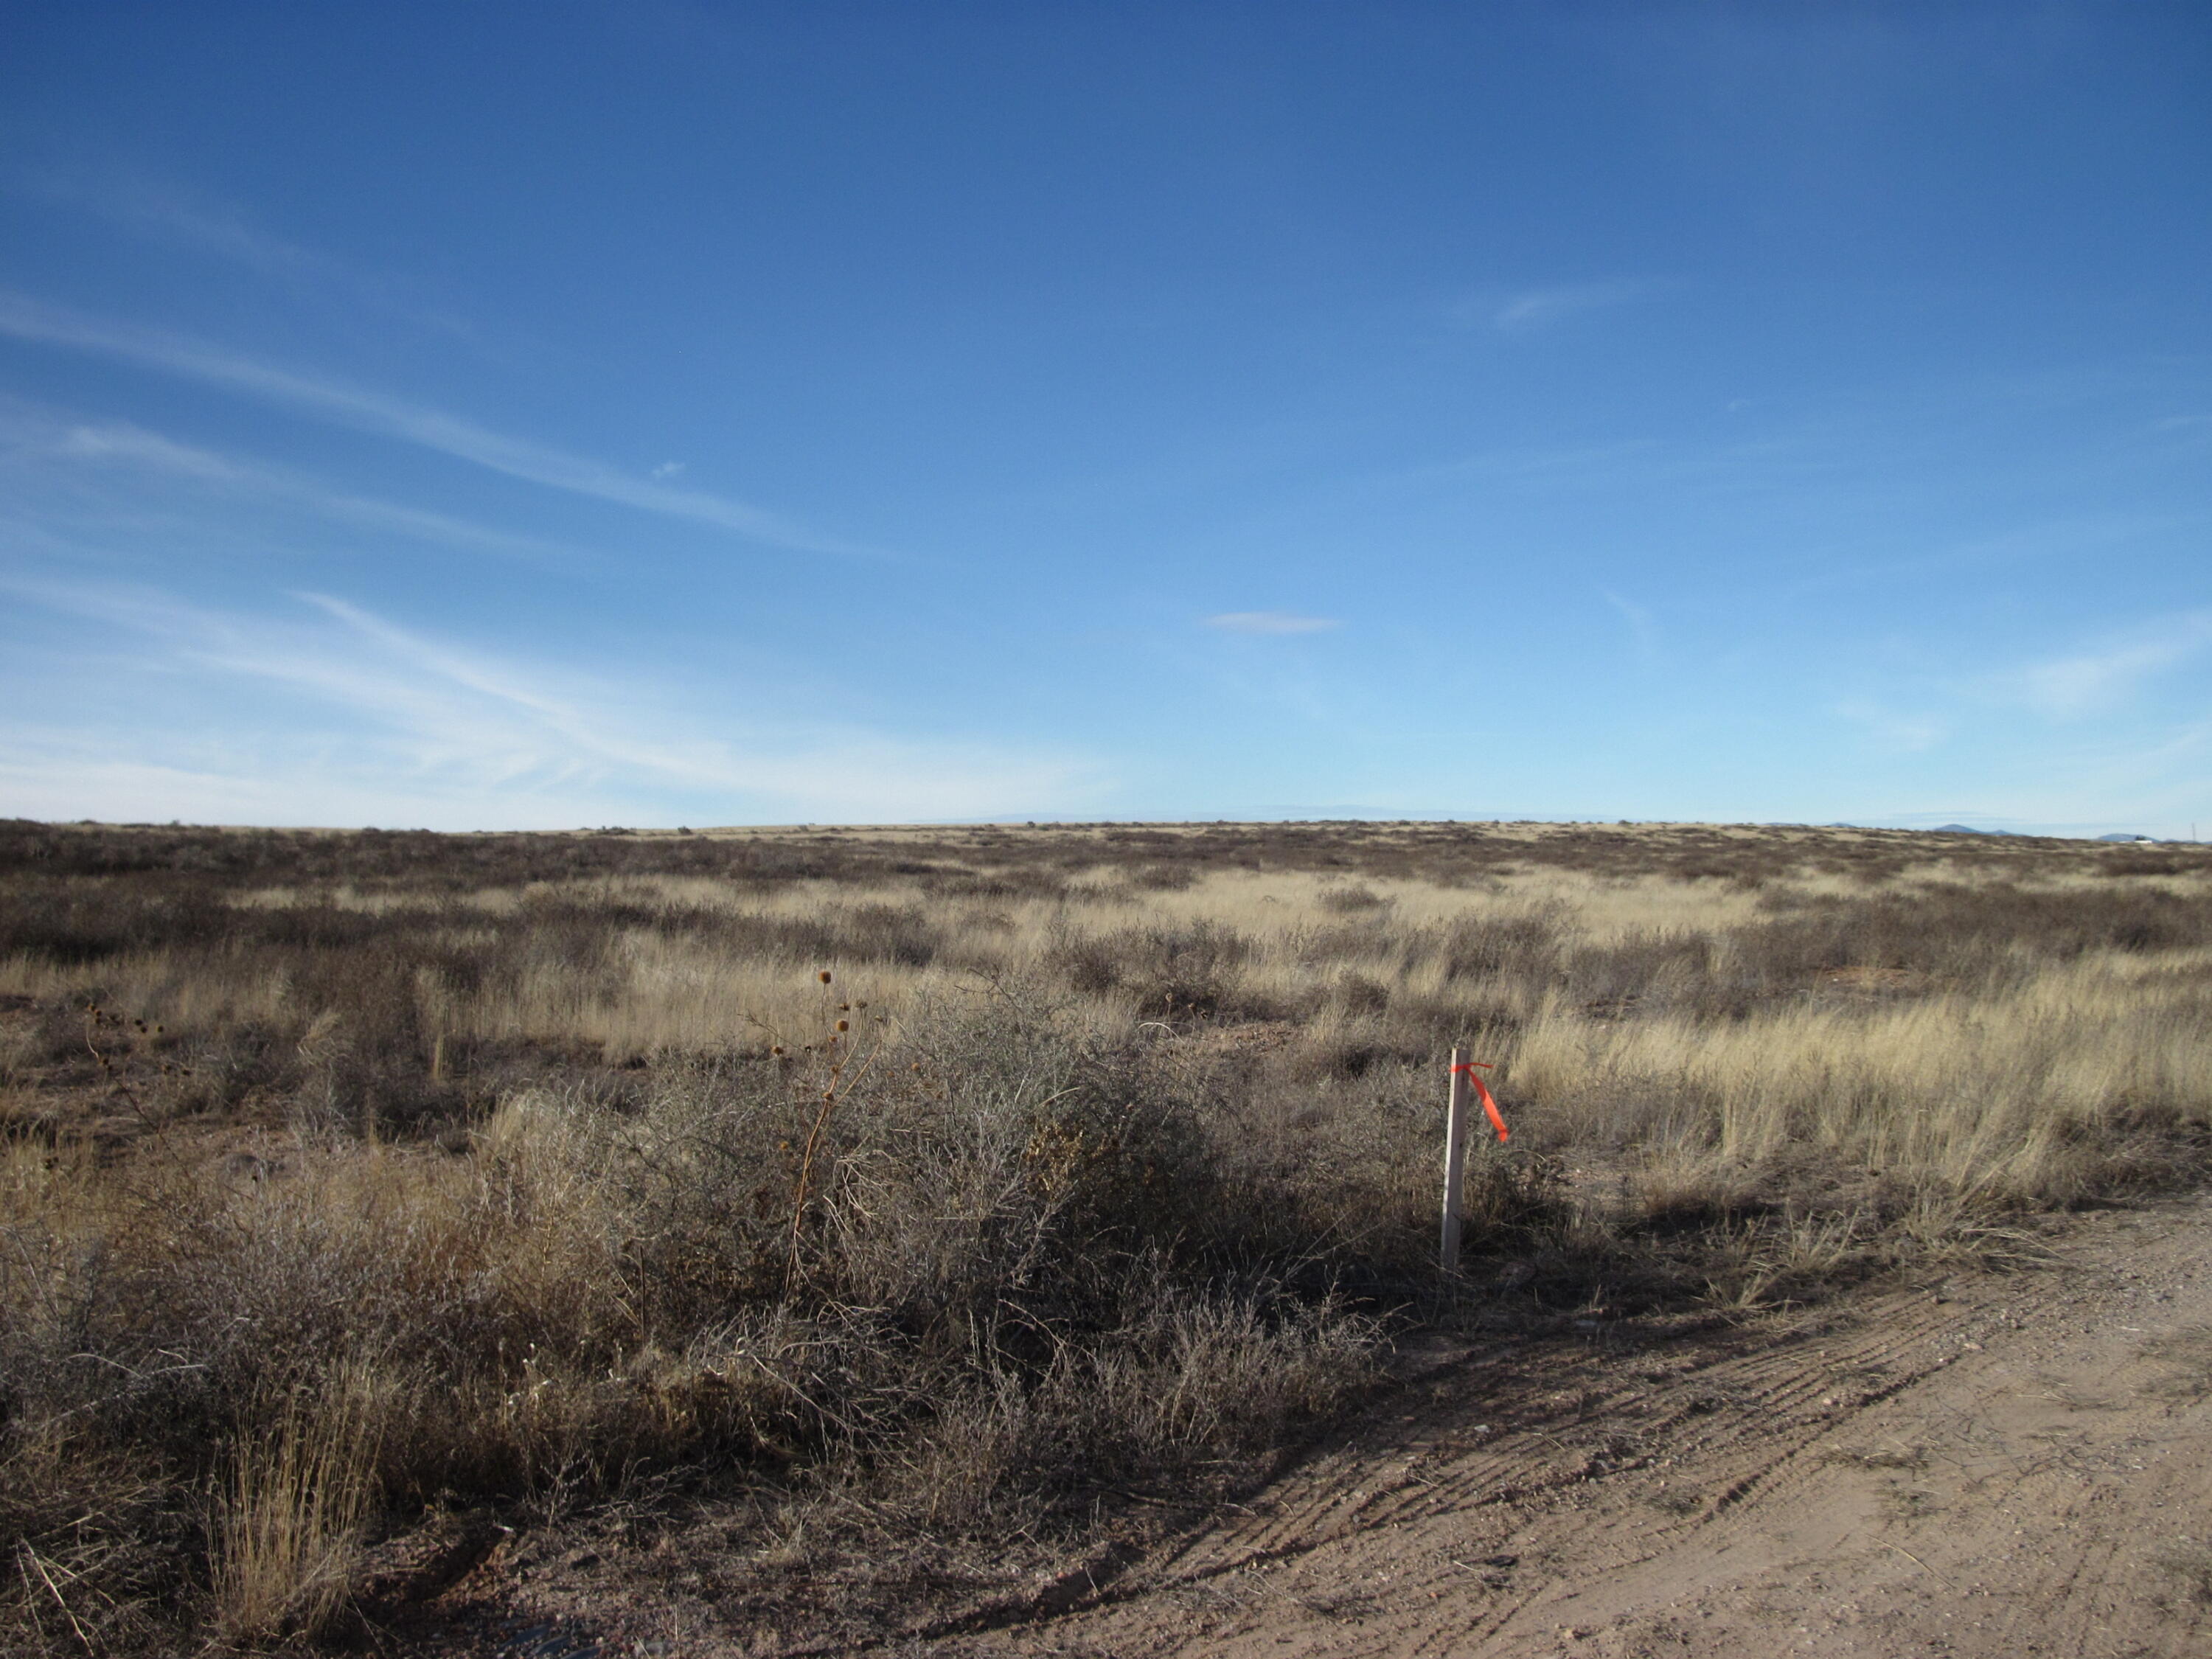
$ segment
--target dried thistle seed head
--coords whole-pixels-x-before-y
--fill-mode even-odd
[[[836,1030],[841,1033],[848,1031],[850,1028],[850,1021],[841,1018],[836,1023]]]
[[[786,1050],[782,1044],[772,1045],[770,1052],[772,1055],[780,1057],[785,1055]]]
[[[826,969],[819,971],[817,977],[820,983],[826,985],[832,983],[833,976],[831,971]]]

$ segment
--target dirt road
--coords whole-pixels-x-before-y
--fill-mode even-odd
[[[1373,1416],[1232,1516],[1133,1562],[1102,1561],[1043,1599],[1060,1610],[1022,1624],[913,1641],[902,1650],[951,1656],[1604,1656],[1908,1655],[2197,1656],[2212,1651],[2212,1200],[2085,1217],[2043,1271],[1967,1274],[1806,1316],[1772,1316],[1652,1342],[1627,1329],[1592,1328],[1548,1342],[1440,1351]]]

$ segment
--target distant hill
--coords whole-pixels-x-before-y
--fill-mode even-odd
[[[1960,823],[1950,823],[1936,827],[1932,833],[1948,833],[1991,836],[2019,836],[2021,832],[2000,830],[1986,830]]]

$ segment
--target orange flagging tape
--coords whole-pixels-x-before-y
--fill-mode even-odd
[[[1466,1062],[1450,1068],[1455,1073],[1464,1072],[1477,1091],[1490,1121],[1496,1132],[1498,1141],[1503,1144],[1510,1139],[1510,1132],[1495,1100],[1484,1080],[1476,1074],[1477,1069],[1491,1069],[1490,1064],[1483,1062]]]

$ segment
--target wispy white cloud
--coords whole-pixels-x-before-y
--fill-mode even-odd
[[[2083,835],[2118,830],[2172,837],[2189,835],[2192,823],[2212,829],[2212,808],[2206,804],[2207,763],[2212,759],[2212,720],[2198,719],[2170,725],[2154,723],[2083,733],[2075,739],[2053,741],[2046,732],[2033,744],[2033,764],[2029,769],[1978,769],[1971,750],[1962,747],[1960,769],[1944,787],[1975,801],[1972,807],[1934,808],[1916,802],[1918,811],[1878,813],[1869,821],[1925,827],[1954,821],[1985,828],[2011,828],[2035,833]]]
[[[512,556],[578,556],[574,550],[447,515],[349,493],[287,470],[189,445],[127,422],[76,420],[52,416],[0,398],[0,471],[20,475],[28,470],[59,467],[98,472],[119,471],[304,509],[324,519],[440,544]]]
[[[243,212],[172,183],[160,183],[142,175],[51,170],[17,170],[8,179],[13,188],[92,215],[124,228],[171,243],[194,247],[267,273],[325,272],[342,269],[337,261],[253,225]]]
[[[307,376],[167,332],[89,318],[0,290],[0,333],[39,344],[91,353],[169,373],[310,413],[333,423],[392,437],[526,481],[671,517],[700,522],[794,550],[852,555],[866,551],[748,504],[720,495],[646,480],[602,462],[493,431],[468,420],[334,380]]]
[[[1340,626],[1340,620],[1275,611],[1260,611],[1224,613],[1206,617],[1206,625],[1222,631],[1253,636],[1281,636],[1304,635],[1329,630]]]
[[[2152,678],[2197,655],[2212,643],[2212,611],[2185,614],[2107,641],[2099,646],[1986,677],[1976,688],[1985,698],[2026,707],[2057,720],[2074,720],[2108,713],[2123,707]]]
[[[424,304],[401,283],[270,231],[235,204],[221,202],[173,179],[158,179],[137,172],[78,167],[14,168],[3,175],[6,188],[91,216],[125,232],[163,246],[208,255],[265,277],[331,290],[355,304],[465,339],[475,338],[476,331],[447,311]]]
[[[161,757],[119,757],[112,744],[82,732],[0,729],[0,793],[11,814],[38,819],[279,825],[551,829],[627,821],[618,800],[520,801],[476,817],[447,793],[410,789],[387,779],[343,779],[313,775],[312,787],[302,789],[301,769],[286,776],[270,775],[264,745],[198,743]]]
[[[685,471],[685,464],[680,461],[670,460],[662,462],[650,470],[650,477],[658,481],[663,481],[678,476]]]
[[[92,465],[114,464],[197,481],[225,483],[239,482],[242,471],[213,453],[187,446],[126,422],[58,424],[0,419],[0,441],[9,442],[11,460],[41,453],[52,459]]]
[[[1610,590],[1601,590],[1601,596],[1606,603],[1620,614],[1627,624],[1636,641],[1639,658],[1647,664],[1656,662],[1660,655],[1661,633],[1652,613],[1648,608]]]
[[[1854,697],[1834,705],[1832,713],[1857,726],[1881,749],[1893,753],[1907,754],[1923,752],[1942,744],[1950,736],[1951,724],[1941,716],[1929,712],[1901,711],[1871,699]]]
[[[1488,321],[1498,331],[1512,334],[1533,332],[1576,315],[1607,309],[1647,298],[1653,290],[1650,283],[1639,281],[1615,281],[1534,288],[1513,294],[1491,311]]]
[[[410,629],[338,597],[306,593],[265,614],[207,609],[152,588],[0,576],[0,589],[23,606],[76,618],[105,658],[82,650],[15,670],[42,683],[0,721],[0,781],[15,811],[47,817],[203,817],[283,823],[409,822],[453,828],[599,822],[941,819],[1095,805],[1103,780],[1088,760],[975,741],[912,738],[846,724],[773,725],[702,708],[701,696],[516,660]],[[132,720],[76,727],[36,712],[96,705],[120,677],[162,686],[161,697],[134,696]],[[164,715],[192,702],[204,714]]]

